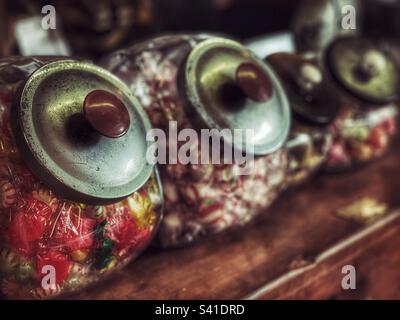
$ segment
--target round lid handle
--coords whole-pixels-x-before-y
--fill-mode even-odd
[[[268,101],[272,97],[273,91],[273,86],[270,80],[265,73],[260,67],[253,63],[249,62],[243,62],[237,67],[236,72],[236,82],[240,89],[251,99],[256,102],[260,103]]]
[[[102,135],[111,138],[118,138],[124,135],[128,131],[130,124],[130,118],[129,113],[124,103],[113,94],[104,90],[93,90],[84,98],[83,108],[84,116],[91,126]]]
[[[292,110],[295,117],[312,124],[319,125],[326,125],[334,121],[340,109],[340,104],[338,101],[335,91],[330,82],[326,79],[323,71],[319,66],[315,59],[308,59],[299,54],[280,52],[269,56],[265,59],[272,67],[280,78],[290,101]]]
[[[311,63],[307,62],[306,62],[301,65],[299,75],[297,79],[297,83],[302,89],[306,91],[310,91],[322,82],[323,78],[322,74],[318,67]]]
[[[380,75],[384,71],[386,64],[386,59],[382,52],[373,49],[369,49],[368,51],[364,53],[358,66],[356,69],[357,74],[361,80],[367,81],[376,76]]]
[[[346,91],[362,105],[366,106],[371,105],[382,105],[394,102],[399,98],[400,81],[399,72],[399,65],[393,54],[378,42],[370,38],[351,36],[344,36],[336,39],[331,43],[326,52],[325,62],[328,70],[340,87]]]

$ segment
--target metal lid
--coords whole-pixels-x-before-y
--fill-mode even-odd
[[[298,54],[284,53],[276,53],[268,57],[267,60],[271,66],[281,79],[289,98],[293,112],[302,118],[316,124],[327,124],[333,121],[339,113],[340,105],[334,89],[324,77],[324,74],[314,61],[308,60]]]
[[[280,148],[286,140],[290,125],[290,110],[287,98],[279,82],[269,66],[259,59],[249,50],[237,42],[221,38],[214,38],[202,42],[194,47],[180,71],[179,80],[179,88],[186,100],[187,111],[194,116],[200,127],[220,130],[223,139],[239,150],[246,150],[253,149],[255,155],[264,155]],[[232,133],[226,134],[222,129],[252,129],[254,133],[252,140],[244,138],[241,144],[236,143],[232,138]]]
[[[318,55],[323,52],[328,45],[337,37],[343,35],[352,35],[359,34],[360,28],[358,27],[363,19],[362,15],[363,11],[361,0],[304,0],[299,2],[293,15],[291,27],[297,52],[303,53],[314,54]],[[355,14],[354,19],[346,19],[344,12],[350,12]],[[352,20],[357,22],[357,28],[354,28],[351,24]]]
[[[386,104],[392,102],[397,99],[400,91],[400,75],[398,67],[393,59],[385,52],[379,49],[373,42],[366,39],[353,37],[342,37],[333,42],[327,50],[327,66],[333,76],[339,84],[353,95],[367,103],[376,104]]]
[[[65,198],[83,203],[100,204],[115,201],[130,195],[147,181],[154,167],[147,162],[145,157],[147,148],[146,133],[152,127],[144,111],[127,87],[119,80],[108,72],[94,65],[78,61],[64,60],[46,64],[31,75],[21,88],[14,108],[13,121],[14,133],[24,159],[35,175],[51,188]]]

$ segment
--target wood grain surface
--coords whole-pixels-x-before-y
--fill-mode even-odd
[[[253,223],[235,232],[224,234],[187,248],[163,251],[156,249],[150,249],[133,263],[110,278],[78,294],[68,297],[72,299],[234,299],[251,298],[264,299],[333,299],[364,298],[369,299],[400,298],[400,212],[395,210],[400,207],[400,148],[394,149],[383,159],[350,173],[321,175],[303,187],[285,194],[266,212]],[[371,197],[389,205],[391,212],[376,221],[367,225],[339,218],[335,211],[364,197]],[[348,291],[341,289],[341,267],[346,264],[353,264],[357,271],[357,289]]]

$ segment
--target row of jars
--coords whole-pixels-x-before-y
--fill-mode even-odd
[[[299,54],[279,53],[260,59],[239,42],[207,34],[185,35],[180,34],[153,38],[104,57],[97,65],[81,60],[51,57],[14,57],[0,60],[0,256],[1,294],[8,298],[47,298],[76,291],[101,279],[130,262],[152,242],[164,248],[183,246],[212,235],[244,225],[269,206],[286,189],[303,183],[319,170],[336,171],[353,168],[382,156],[388,148],[396,130],[396,103],[400,73],[392,57],[369,39],[349,37],[338,38],[329,47],[323,60],[309,59]],[[254,160],[246,174],[239,174],[241,167],[239,162],[224,163],[221,155],[217,164],[179,163],[160,164],[158,168],[147,161],[146,154],[151,142],[146,137],[151,127],[169,131],[171,121],[178,129],[253,129],[257,134],[246,142],[253,150]],[[205,158],[199,143],[189,146],[198,158]],[[245,152],[242,144],[223,136],[236,151]],[[211,148],[206,158],[211,159]]]

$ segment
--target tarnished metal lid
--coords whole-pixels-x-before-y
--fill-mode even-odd
[[[304,0],[299,2],[293,15],[292,22],[292,31],[297,52],[318,55],[323,52],[328,45],[337,37],[344,35],[354,35],[359,34],[360,28],[352,26],[355,21],[358,27],[363,19],[363,7],[361,6],[365,0]]]
[[[44,65],[31,75],[21,88],[13,110],[13,123],[14,133],[24,159],[35,175],[51,188],[65,198],[83,203],[100,204],[115,201],[130,195],[144,184],[150,176],[153,166],[146,161],[147,142],[145,133],[152,127],[144,111],[127,87],[119,80],[108,72],[92,64],[69,60],[61,60]]]
[[[333,121],[339,113],[340,104],[334,89],[325,78],[323,72],[314,61],[308,60],[298,54],[284,53],[277,53],[269,56],[266,60],[271,66],[281,79],[289,98],[292,109],[294,113],[304,119],[316,124],[327,124]]]
[[[193,114],[195,119],[202,128],[219,129],[222,133],[222,138],[233,145],[236,149],[243,150],[251,147],[256,155],[264,155],[274,151],[281,147],[287,138],[290,125],[290,110],[287,98],[280,83],[268,65],[258,58],[249,50],[239,43],[223,38],[214,38],[201,42],[192,49],[180,71],[179,80],[179,88],[186,100],[189,113]],[[252,129],[254,134],[250,141],[244,139],[240,145],[234,142],[231,134],[225,134],[222,129],[236,129]]]
[[[342,37],[334,41],[329,47],[327,51],[326,61],[328,68],[338,83],[351,94],[369,104],[387,104],[397,99],[400,91],[400,74],[399,69],[394,60],[385,52],[379,49],[373,42],[363,38],[351,37]]]

